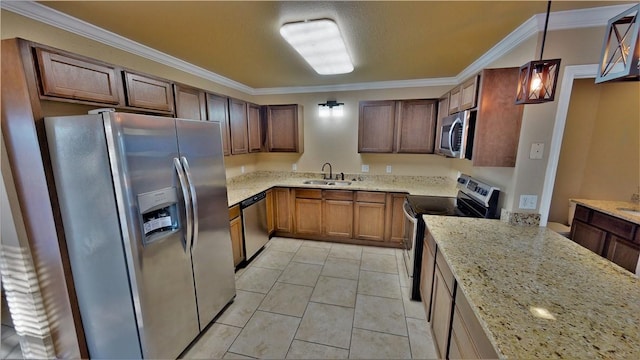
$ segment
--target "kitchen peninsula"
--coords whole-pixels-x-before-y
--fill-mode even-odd
[[[437,251],[453,274],[458,294],[463,295],[487,338],[500,358],[618,358],[631,359],[640,357],[640,279],[622,268],[546,228],[512,226],[503,222],[478,219],[423,216],[427,226],[437,245]]]

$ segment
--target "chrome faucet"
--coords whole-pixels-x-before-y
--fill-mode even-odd
[[[327,162],[322,165],[321,171],[324,172],[324,169],[327,164],[329,167],[329,177],[327,178],[325,174],[323,174],[323,178],[326,179],[332,179],[332,168],[331,164]]]

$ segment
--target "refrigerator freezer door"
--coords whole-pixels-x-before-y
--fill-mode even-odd
[[[194,237],[191,251],[198,304],[198,310],[201,330],[205,327],[224,307],[235,295],[235,278],[228,217],[228,202],[219,123],[177,119],[176,124],[180,154],[195,197],[193,203],[197,207],[193,213],[199,216],[194,222]]]
[[[47,118],[45,124],[58,200],[65,234],[66,245],[73,274],[73,279],[90,358],[119,359],[133,359],[142,357],[138,335],[134,306],[131,295],[115,199],[113,195],[113,185],[102,120],[99,115]]]
[[[190,252],[186,239],[186,224],[184,200],[181,195],[182,191],[174,164],[174,159],[179,158],[174,118],[121,113],[103,113],[104,124],[114,182],[114,187],[130,278],[143,354],[144,358],[176,358],[199,333],[195,293]],[[145,198],[145,208],[149,207],[147,194],[176,194],[177,201],[174,212],[165,198],[159,199],[157,213],[141,214],[138,200]],[[173,230],[150,233],[146,225],[153,221],[158,219],[173,218],[176,225]],[[174,187],[176,192],[158,190]],[[161,225],[169,225],[169,220]]]

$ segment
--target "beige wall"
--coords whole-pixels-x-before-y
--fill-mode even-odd
[[[605,200],[617,200],[628,201],[633,193],[638,193],[640,184],[640,82],[627,82],[595,84],[593,79],[575,80],[567,119],[549,217],[550,221],[566,223],[568,202],[570,198],[583,198]]]

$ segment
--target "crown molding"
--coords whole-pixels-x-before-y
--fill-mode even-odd
[[[149,47],[32,1],[6,1],[0,1],[0,8],[61,29],[69,32],[177,69],[250,95],[265,95],[303,93],[403,88],[454,85],[463,81],[484,68],[507,53],[532,36],[543,30],[546,14],[537,14],[530,18],[454,77],[356,83],[336,85],[293,87],[261,88],[253,88]],[[551,12],[549,22],[549,31],[599,26],[605,26],[609,19],[628,9],[630,5],[616,5],[611,6],[569,11]]]

